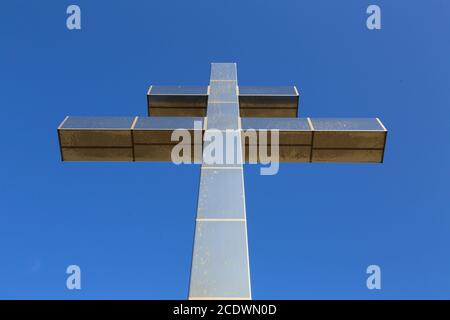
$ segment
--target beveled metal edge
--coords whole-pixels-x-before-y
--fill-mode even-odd
[[[58,126],[57,130],[58,138],[58,142],[60,154],[60,159],[63,163],[65,161],[63,157],[63,152],[61,144],[61,136],[60,134],[61,128],[65,122],[66,122],[69,117],[70,116],[66,116],[59,126]]]
[[[251,296],[247,297],[220,297],[214,296],[216,297],[208,296],[201,296],[197,297],[188,297],[188,300],[252,300]]]
[[[62,127],[69,117],[68,114],[60,124],[57,129],[58,129],[58,130],[62,128]]]
[[[385,131],[387,132],[388,131],[384,125],[378,117],[376,117],[376,119],[380,125],[384,130]]]
[[[105,130],[112,131],[120,131],[131,130],[133,124],[137,117],[133,117],[135,118],[132,123],[132,125],[128,128],[129,127],[117,128],[111,128],[107,127],[101,128],[79,128],[75,127],[71,128],[64,128],[62,127],[68,119],[71,116],[67,115],[58,127],[57,130],[66,131],[82,131],[86,130],[95,131],[101,131]],[[92,117],[90,116],[81,116],[84,117]],[[94,116],[94,118],[97,117],[102,117],[100,116]],[[127,118],[131,118],[134,116],[131,116]],[[114,117],[116,116],[107,116],[110,117]],[[121,117],[122,116],[118,116],[116,117]],[[72,117],[76,117],[78,116],[74,116]]]
[[[347,132],[356,133],[360,132],[362,133],[366,132],[383,133],[387,131],[385,130],[359,130],[361,129],[355,130],[347,130],[349,129],[341,130],[324,130],[316,129],[312,131],[319,132]]]
[[[315,131],[314,127],[310,118],[311,117],[308,117],[306,118],[309,126],[311,130],[311,131]]]
[[[208,101],[208,104],[239,104],[239,101],[233,101],[229,100],[231,101]]]
[[[266,109],[273,110],[298,110],[298,107],[290,107],[278,106],[278,104],[275,108],[272,106],[265,106],[247,107],[241,107],[240,105],[240,110],[268,110]],[[286,118],[291,118],[292,120],[292,117],[288,117]],[[270,118],[272,118],[271,116]]]
[[[189,86],[192,87],[207,87],[207,91],[205,95],[205,93],[169,93],[171,94],[163,93],[162,94],[156,93],[151,93],[151,89],[156,85],[151,85],[147,93],[148,98],[149,97],[152,96],[169,96],[167,97],[176,96],[205,96],[205,97],[209,95],[209,84],[208,86],[204,85],[194,86]],[[172,86],[177,86],[175,85],[174,85]],[[162,84],[161,87],[163,86]]]
[[[312,163],[313,153],[314,140],[314,136],[315,130],[311,120],[310,117],[307,117],[307,120],[309,125],[312,132],[311,137],[311,146],[310,151],[309,162]]]
[[[205,222],[244,222],[247,220],[244,218],[196,218],[196,221]]]
[[[388,132],[388,131],[378,118],[375,118],[382,128],[378,130],[376,129],[340,129],[342,130],[328,129],[324,130],[320,129],[315,129],[310,117],[300,119],[306,119],[309,127],[309,129],[303,130],[279,130],[285,132],[349,132],[353,133],[362,132],[368,132],[379,133]],[[80,128],[82,127],[64,128],[62,127],[70,116],[66,116],[59,126],[58,126],[57,130],[70,131],[102,131],[106,130],[111,131],[141,130],[145,131],[146,129],[140,128],[136,129],[135,126],[140,116],[135,116],[130,126],[131,127],[115,128],[108,127],[96,128]],[[237,102],[227,101],[212,101],[211,104],[232,104]],[[208,116],[204,117],[196,117],[199,118],[203,118],[203,129],[207,128]],[[259,118],[257,117],[239,117],[239,129],[242,129],[242,118]],[[156,131],[160,130],[162,131],[167,130],[167,128],[156,128],[152,129],[147,130]],[[267,130],[276,130],[277,128],[264,129]],[[255,108],[244,108],[247,109],[257,109]]]
[[[245,227],[245,237],[247,252],[247,260],[248,286],[249,290],[248,295],[249,293],[249,299],[251,299],[252,295],[251,277],[250,266],[249,250],[248,231],[246,211],[246,199],[244,175],[243,167],[241,173],[241,174],[244,205],[244,213],[245,223],[244,221]],[[242,167],[245,163],[245,159],[243,159],[243,148],[241,144],[241,157]]]
[[[237,96],[248,97],[291,97],[296,98],[294,97],[299,97],[299,92],[296,86],[283,86],[286,87],[291,87],[295,90],[295,94],[260,94],[262,93],[256,94],[240,94],[239,87],[247,87],[245,86],[240,86],[236,84],[237,90]],[[150,85],[150,86],[147,92],[147,96],[210,96],[210,86],[209,84],[206,86],[197,86],[200,87],[207,87],[206,94],[202,93],[173,93],[169,94],[163,93],[164,94],[154,93],[150,92],[155,85]],[[237,82],[237,80],[210,80],[210,82]],[[270,86],[260,86],[263,87],[272,87]]]
[[[228,170],[242,170],[243,168],[242,164],[238,164],[234,165],[228,165],[220,166],[206,165],[202,165],[201,170],[219,170],[223,169]]]
[[[238,96],[247,97],[290,97],[294,98],[299,96],[299,93],[295,85],[293,86],[278,86],[281,87],[291,87],[294,89],[295,93],[296,94],[260,94],[262,93],[254,94],[238,94]],[[273,86],[254,86],[263,88],[267,87],[270,88]],[[240,86],[243,87],[247,87],[245,86]]]
[[[134,133],[134,128],[137,122],[139,117],[137,116],[136,116],[131,126],[130,131],[132,147],[132,161],[134,162],[136,161],[135,156],[135,150]]]
[[[379,119],[380,118],[350,118],[353,119],[375,119],[381,127],[381,129],[344,129],[314,129],[314,131],[321,132],[379,132],[379,133],[387,131],[386,129]],[[312,124],[312,120],[317,119],[322,119],[320,118],[314,118],[308,117],[308,119],[312,119],[311,122]],[[337,119],[341,119],[339,118],[334,118]],[[328,118],[326,119],[330,119],[332,118]]]
[[[385,132],[384,141],[382,154],[381,158],[381,162],[379,163],[384,163],[384,158],[386,146],[387,138],[388,131],[386,130]]]
[[[135,119],[134,119],[132,124],[130,130],[134,130],[135,128],[135,126],[137,122],[139,117],[137,116],[136,115]]]
[[[104,127],[106,128],[61,128],[57,130],[62,131],[127,131],[131,130],[131,126],[130,128],[108,128]]]

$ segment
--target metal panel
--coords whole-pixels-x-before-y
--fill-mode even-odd
[[[294,118],[297,117],[297,109],[287,108],[283,108],[279,107],[276,105],[272,106],[274,107],[267,108],[269,107],[261,108],[245,108],[241,107],[240,110],[240,115],[242,118],[249,117],[290,117]]]
[[[233,129],[207,129],[204,133],[203,151],[204,157],[203,166],[212,167],[241,167],[243,162],[242,160],[241,131]]]
[[[104,130],[88,130],[84,129],[80,130],[64,129],[59,129],[60,141],[62,147],[132,147],[131,131],[130,129],[124,130],[117,130],[119,129],[111,130],[106,129]]]
[[[212,64],[211,73],[210,91],[208,100],[207,127],[204,138],[205,147],[201,173],[196,226],[189,295],[189,299],[209,299],[214,298],[251,299],[248,259],[244,188],[242,166],[242,150],[240,133],[238,129],[239,121],[239,108],[237,96],[237,86],[235,64]],[[218,160],[222,164],[209,164],[208,157],[208,146],[219,146],[214,142],[219,139],[225,141],[222,152],[223,158]],[[223,163],[229,161],[231,151],[233,155],[232,163]],[[213,153],[217,155],[218,149]]]
[[[204,119],[201,117],[138,117],[138,118],[134,127],[135,130],[163,130],[186,129],[190,130],[194,128],[195,121],[202,129]]]
[[[189,134],[191,144],[202,144],[203,118],[197,117],[139,117],[134,127],[133,134],[133,138],[134,144],[176,144],[180,141],[172,141],[171,137],[174,130],[181,129],[187,130]],[[198,140],[194,139],[197,135]]]
[[[384,148],[387,131],[377,118],[349,119],[310,119],[312,127],[308,123],[308,119],[262,118],[242,118],[241,122],[243,131],[242,135],[245,146],[245,158],[246,162],[250,161],[248,154],[250,149],[249,145],[255,145],[255,139],[245,139],[249,129],[256,129],[259,136],[261,130],[279,129],[279,154],[281,162],[303,162],[307,161],[328,162],[382,162]],[[258,152],[258,161],[266,161],[271,158],[261,157]],[[310,148],[312,141],[314,150]],[[271,140],[267,139],[270,147]]]
[[[237,72],[236,63],[212,63],[211,66],[211,70],[210,81],[237,81]]]
[[[313,126],[315,130],[324,131],[385,131],[384,127],[381,124],[377,118],[310,118],[312,122]]]
[[[383,150],[371,149],[313,149],[312,156],[312,162],[370,162],[379,163],[383,161]]]
[[[240,108],[240,115],[242,118],[249,117],[279,117],[283,118],[288,117],[294,118],[297,117],[297,109],[287,108],[282,108],[275,106],[271,108]]]
[[[149,115],[156,116],[203,116],[205,113],[208,95],[208,86],[151,86],[147,95],[147,100]]]
[[[314,143],[313,148],[344,148],[369,149],[374,148],[383,150],[386,136],[386,131],[377,118],[365,118],[343,119],[318,119],[312,118],[311,120],[314,130]]]
[[[200,148],[202,143],[203,123],[203,118],[193,117],[139,117],[134,127],[133,134],[135,161],[172,161],[172,151],[175,145],[180,144],[186,144],[182,150],[190,150],[191,158],[191,162],[201,163],[201,152]],[[177,140],[172,141],[172,133],[178,129],[186,129],[188,134],[186,138],[181,138],[180,142]],[[196,144],[199,146],[194,146]]]
[[[186,108],[188,107],[176,108],[175,107],[167,108],[163,107],[159,108],[152,107],[151,110],[149,108],[149,115],[153,117],[172,116],[176,117],[177,116],[182,117],[180,116],[193,117],[205,117],[206,115],[206,107],[204,108]]]
[[[125,129],[130,129],[134,121],[135,117],[102,117],[80,116],[68,116],[63,122],[59,128],[60,129],[116,129],[120,130]]]
[[[243,169],[242,167],[235,169],[202,169],[201,175],[197,213],[197,218],[238,218],[245,219],[245,201],[243,191]]]
[[[131,127],[135,118],[133,117],[88,117],[70,116],[65,119],[58,129],[60,144],[63,147],[131,147],[132,143],[131,134]]]
[[[135,118],[131,117],[67,117],[58,130],[62,157],[66,161],[125,161],[133,158],[131,146],[134,139],[136,161],[170,161],[172,147],[180,141],[171,141],[171,136],[174,129],[185,128],[189,130],[191,139],[188,143],[202,145],[202,129],[192,130],[194,121],[198,121],[203,128],[203,118],[197,117],[186,118],[178,117],[138,118],[132,131],[131,127]],[[255,129],[260,136],[262,130],[279,129],[279,149],[280,161],[307,161],[308,147],[311,143],[312,135],[314,131],[314,143],[310,161],[351,162],[382,162],[383,154],[387,131],[378,119],[311,119],[311,123],[315,130],[311,131],[307,119],[291,118],[241,118],[243,131],[242,138],[243,142],[248,129]],[[225,128],[237,128],[232,117],[236,114],[237,104],[211,104],[211,110],[208,121],[210,126]],[[200,161],[200,152],[191,152],[193,161]],[[258,161],[268,161],[268,157],[261,156],[258,151]],[[249,161],[248,154],[248,146],[245,150],[245,160]],[[135,147],[142,144],[155,144],[158,146],[145,146]],[[252,140],[246,139],[245,144],[252,144]],[[271,144],[269,131],[267,142]],[[234,150],[236,154],[239,148],[235,146]],[[123,148],[117,151],[113,148]]]
[[[241,111],[241,117],[297,117],[298,113],[298,109],[299,97],[297,89],[293,86],[291,87],[239,87],[239,100]]]
[[[382,131],[378,132],[369,132],[347,131],[326,131],[328,132],[314,131],[314,148],[354,148],[358,149],[367,148],[374,148],[383,149],[386,133],[387,132]]]
[[[208,106],[207,123],[208,129],[239,129],[239,123],[238,119],[239,115],[239,107],[238,103],[210,103]]]
[[[294,97],[298,97],[299,95],[297,90],[295,86],[239,86],[239,95],[245,97],[254,96],[258,96],[262,97],[267,96],[273,96]]]
[[[133,155],[131,129],[135,117],[84,117],[72,116],[65,119],[58,129],[58,133],[61,151],[61,157],[63,161],[133,161]]]
[[[307,120],[303,118],[241,118],[241,126],[244,131],[242,135],[244,139],[247,131],[253,129],[257,131],[259,137],[262,130],[279,130],[279,145],[311,145],[312,137],[312,131]],[[268,143],[271,143],[271,136],[270,132],[267,132],[267,139]],[[245,143],[248,144],[252,144],[253,143],[246,138]]]
[[[189,299],[202,298],[234,298],[251,299],[249,272],[247,240],[246,223],[243,221],[197,221],[196,225],[193,258],[191,272],[189,295]]]
[[[239,106],[237,96],[237,80],[236,70],[234,64],[227,66],[224,64],[212,64],[211,69],[211,74],[216,76],[210,83],[210,89],[208,101],[207,124],[208,132],[205,132],[204,145],[204,149],[205,155],[209,154],[208,151],[209,146],[216,145],[216,138],[220,138],[224,142],[222,151],[223,161],[219,158],[220,163],[216,163],[204,162],[204,166],[242,166],[242,153],[240,141],[240,132],[235,129],[239,129]],[[227,152],[229,157],[233,152],[234,158],[227,157]],[[220,79],[218,75],[223,75],[225,79]],[[210,140],[211,135],[215,138]],[[220,129],[218,130],[210,130],[212,129]],[[216,137],[219,133],[220,137]]]
[[[75,147],[67,148],[63,147],[61,150],[62,161],[133,161],[133,148],[107,148],[103,147],[93,148],[83,148]]]
[[[241,120],[243,130],[242,135],[242,144],[245,145],[245,152],[244,156],[246,162],[254,162],[257,154],[258,161],[265,162],[272,161],[276,161],[275,154],[272,158],[276,141],[271,137],[278,134],[278,150],[279,156],[278,161],[285,162],[306,162],[310,160],[312,137],[312,132],[306,119],[292,118],[281,118],[277,119],[267,118],[250,118]],[[266,150],[260,148],[264,141],[268,141]],[[248,154],[252,151],[253,155]]]
[[[135,144],[134,147],[134,153],[135,161],[170,162],[172,161],[172,151],[175,145],[171,144]],[[190,162],[199,164],[202,162],[202,158],[201,145],[185,145],[182,150],[189,148],[191,157],[190,158]]]
[[[152,86],[149,88],[148,95],[154,96],[158,95],[159,96],[170,96],[174,95],[181,96],[206,96],[208,91],[208,86],[183,86],[180,85],[176,86]]]
[[[210,90],[208,99],[208,103],[220,103],[227,102],[238,103],[237,92],[237,85],[236,87],[237,82],[233,81],[228,81],[224,82],[214,81],[216,82],[211,82],[210,86]]]
[[[278,162],[303,162],[310,162],[311,150],[311,146],[297,145],[279,145],[279,157]],[[245,163],[249,163],[260,162],[267,163],[271,161],[277,162],[272,156],[272,150],[269,145],[268,149],[266,153],[262,153],[261,150],[254,146],[252,151],[252,145],[244,145],[244,155]],[[250,155],[250,152],[253,152],[253,155]]]
[[[305,118],[246,118],[241,119],[242,129],[277,129],[281,131],[311,131],[311,129],[307,119]]]
[[[387,131],[378,118],[366,118],[318,119],[312,118],[311,122],[314,129],[313,148],[311,161],[316,162],[382,162],[383,160]]]
[[[67,117],[58,130],[60,142],[62,160],[67,161],[133,161],[133,154],[137,161],[171,161],[171,152],[173,148],[180,141],[171,141],[172,132],[176,129],[188,129],[189,139],[183,142],[188,143],[191,150],[191,161],[201,162],[201,151],[203,127],[203,118],[190,118],[168,117],[155,118],[111,117]],[[194,121],[198,121],[196,129]]]
[[[148,93],[148,106],[149,114],[153,116],[205,116],[208,97],[208,86],[151,86]],[[245,117],[297,117],[298,100],[299,100],[296,86],[284,87],[239,87],[240,116]],[[223,74],[229,79],[235,79],[224,81],[237,84],[236,77],[230,74],[234,67],[228,67],[224,65],[224,70],[216,72],[215,77],[219,82],[219,75]],[[209,101],[214,101],[214,97]]]

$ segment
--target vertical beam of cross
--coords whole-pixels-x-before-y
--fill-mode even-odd
[[[189,299],[251,299],[246,216],[240,131],[239,107],[236,63],[212,63],[207,110],[207,129],[204,140],[204,153],[200,181],[193,253],[190,282]],[[212,130],[222,135],[224,144],[228,143],[232,148],[224,148],[223,158],[226,159],[230,152],[234,153],[233,162],[213,163],[206,160],[208,145],[215,141],[207,133]],[[227,136],[225,132],[234,132],[238,136]],[[230,138],[234,141],[224,141]]]

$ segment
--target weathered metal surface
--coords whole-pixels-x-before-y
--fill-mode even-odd
[[[248,257],[245,200],[240,132],[235,130],[239,128],[239,105],[237,97],[237,73],[235,64],[212,64],[211,73],[210,91],[208,100],[207,121],[204,144],[205,150],[202,166],[198,199],[197,216],[189,294],[189,299],[210,299],[214,298],[237,299],[250,299],[251,295]],[[211,129],[227,139],[226,131],[232,129],[237,135],[231,137],[231,148],[223,148],[224,162],[218,164],[208,162],[207,153],[208,144],[215,142],[207,138]]]
[[[239,104],[228,101],[224,102],[209,102],[207,122],[209,130],[218,129],[226,138],[226,130],[242,128],[242,132],[238,132],[242,141],[245,161],[249,162],[250,146],[257,146],[261,141],[261,135],[266,135],[269,151],[272,145],[272,131],[277,129],[279,142],[279,161],[284,162],[382,162],[387,132],[379,119],[373,118],[324,119],[318,118],[241,118],[239,127],[238,110]],[[189,144],[191,148],[192,161],[201,162],[201,148],[209,143],[202,140],[206,128],[204,118],[200,117],[67,117],[58,130],[63,161],[171,161],[171,153],[173,146],[179,143]],[[176,129],[186,129],[191,140],[171,140],[172,134]],[[260,157],[259,152],[256,160],[265,162],[271,158]],[[241,151],[235,147],[235,152]],[[226,152],[225,147],[221,152]]]
[[[242,135],[245,148],[245,161],[249,161],[248,154],[251,146],[257,144],[257,140],[247,138],[254,129],[258,136],[266,131],[267,139],[271,148],[271,130],[279,130],[279,158],[281,162],[382,162],[383,158],[387,131],[378,118],[356,118],[334,119],[306,118],[242,118],[241,122],[243,131]],[[259,157],[258,157],[258,161],[268,161]]]
[[[236,64],[212,64],[209,86],[151,86],[147,94],[149,114],[154,117],[66,117],[57,129],[62,161],[173,161],[172,152],[179,144],[191,153],[190,160],[202,164],[189,292],[189,299],[251,299],[244,184],[242,158],[246,161],[327,162],[383,162],[387,130],[378,118],[352,119],[348,118],[338,119],[298,118],[299,93],[296,87],[237,87]],[[225,163],[209,163],[207,150],[215,142],[211,138],[214,131],[225,138],[223,148],[217,150]],[[178,140],[173,138],[178,129],[184,129],[190,138]],[[277,145],[279,153],[279,159],[272,158],[272,143]],[[268,143],[265,153],[260,150],[263,135]],[[256,156],[250,159],[249,151],[256,152]],[[231,139],[226,134],[234,131]]]
[[[226,221],[196,220],[195,239],[193,254],[193,259],[190,280],[189,299],[251,299],[248,256],[246,221]]]
[[[297,117],[298,113],[299,94],[295,86],[279,87],[268,87],[244,86],[238,88],[238,96],[240,107],[240,117]],[[206,86],[151,86],[147,94],[148,106],[148,111],[150,116],[205,116],[208,102],[208,92],[211,93],[211,89]],[[233,81],[231,78],[225,81]]]
[[[201,163],[201,152],[204,118],[185,117],[67,117],[58,129],[62,159],[66,161],[171,161],[171,153],[174,146],[179,143],[188,145],[191,150],[191,161]],[[189,135],[189,140],[178,139],[172,140],[173,131],[181,129],[185,130]]]

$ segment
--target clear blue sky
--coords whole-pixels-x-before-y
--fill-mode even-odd
[[[146,115],[146,92],[149,84],[208,84],[210,62],[237,62],[240,85],[297,85],[301,93],[300,115],[315,117],[380,117],[389,130],[384,164],[282,164],[277,176],[259,176],[259,166],[246,166],[245,175],[252,289],[254,299],[353,298],[450,298],[449,122],[450,82],[450,2],[446,0],[399,1],[363,0],[267,1],[27,1],[3,1],[0,10],[0,104],[3,117],[0,180],[0,298],[108,298],[183,299],[187,297],[199,176],[199,166],[176,166],[170,163],[61,163],[59,154],[56,128],[65,115]],[[67,291],[65,268],[72,263],[82,268],[82,291]],[[66,30],[66,7],[74,2],[82,9],[82,31]],[[382,31],[369,31],[365,25],[367,5],[378,4],[382,10]],[[369,291],[366,287],[366,266],[376,264],[382,268],[382,291]]]

